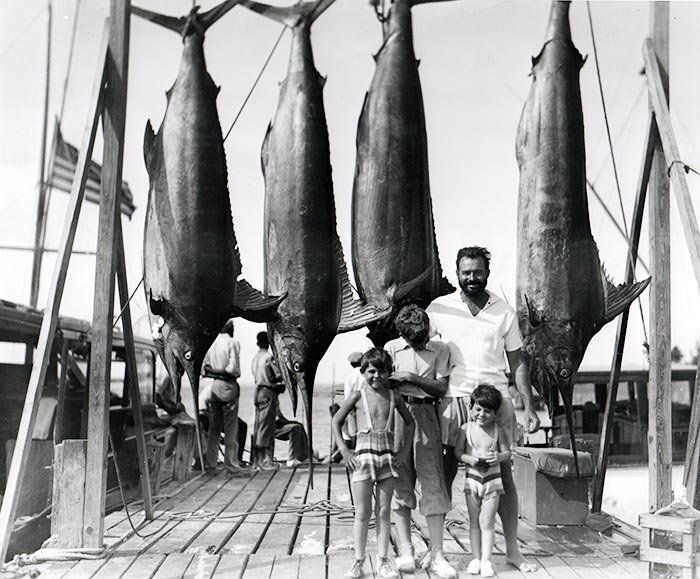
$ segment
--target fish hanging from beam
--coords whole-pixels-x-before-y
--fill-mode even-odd
[[[604,272],[590,228],[586,187],[584,127],[579,80],[579,73],[584,60],[572,42],[569,20],[569,2],[554,1],[552,5],[543,50],[533,60],[531,88],[521,116],[517,137],[517,158],[520,170],[517,242],[517,312],[532,384],[547,403],[551,418],[561,396],[565,411],[573,452],[576,457],[572,409],[575,376],[590,340],[603,326],[625,310],[645,289],[651,279],[636,283],[615,286]]]
[[[167,95],[168,102],[165,116],[156,136],[149,121],[145,131],[144,154],[150,181],[143,254],[145,288],[155,344],[173,382],[179,400],[182,374],[186,372],[193,390],[196,405],[201,366],[205,353],[227,320],[233,316],[242,316],[253,321],[266,321],[274,318],[276,307],[284,297],[266,297],[239,278],[242,268],[233,226],[227,179],[227,166],[216,102],[219,90],[207,72],[203,44],[206,30],[240,1],[229,0],[201,15],[195,6],[186,17],[175,18],[132,7],[133,13],[174,31],[182,36],[183,48],[178,75]]]
[[[383,23],[384,42],[376,57],[376,70],[362,108],[356,140],[357,156],[352,201],[352,258],[356,282],[361,299],[382,309],[392,307],[392,315],[406,303],[416,303],[425,308],[436,297],[453,292],[455,288],[443,277],[438,254],[429,181],[428,150],[422,91],[413,45],[411,7],[429,0],[394,0]],[[388,340],[397,336],[392,316],[369,325],[369,337],[375,346],[382,347]]]
[[[310,36],[311,25],[335,0],[304,1],[288,8],[272,7],[248,0],[242,0],[242,5],[291,28],[292,38],[286,78],[281,84],[277,110],[265,137],[262,149],[262,163],[265,182],[264,248],[265,266],[265,291],[272,293],[287,293],[288,297],[279,307],[279,320],[267,323],[273,350],[296,412],[297,392],[301,394],[305,410],[309,443],[312,450],[312,406],[315,377],[318,365],[337,333],[357,329],[390,314],[353,298],[341,244],[337,232],[329,141],[323,98],[324,79],[315,68]]]

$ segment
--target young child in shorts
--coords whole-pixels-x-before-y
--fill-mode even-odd
[[[355,508],[353,532],[355,559],[353,565],[345,574],[346,578],[362,577],[368,528],[372,509],[372,493],[376,494],[377,568],[377,575],[384,578],[397,577],[398,573],[391,567],[388,557],[391,505],[396,473],[395,466],[406,460],[413,436],[414,422],[401,397],[395,395],[389,384],[389,376],[392,371],[392,359],[386,351],[373,347],[362,356],[360,368],[366,383],[358,390],[352,391],[341,408],[334,416],[332,423],[334,437],[339,449],[352,473],[351,482]],[[342,436],[342,426],[352,409],[357,409],[357,437],[355,449],[349,448]],[[397,441],[398,449],[394,457],[393,423],[395,409],[407,425],[405,440]]]
[[[480,385],[472,393],[469,405],[470,411],[470,420],[461,426],[454,451],[457,459],[466,465],[464,492],[470,520],[470,539],[473,558],[466,569],[469,574],[479,574],[483,577],[491,577],[495,575],[491,560],[495,539],[495,520],[500,497],[504,493],[499,463],[510,460],[510,451],[506,435],[495,420],[502,401],[502,395],[495,387],[488,385]]]

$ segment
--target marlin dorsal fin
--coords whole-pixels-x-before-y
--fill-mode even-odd
[[[636,283],[616,285],[609,279],[605,271],[602,270],[605,304],[605,322],[607,323],[628,308],[631,303],[643,292],[650,282],[651,277]]]

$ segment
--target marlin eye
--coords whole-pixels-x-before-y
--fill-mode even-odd
[[[560,370],[560,375],[564,378],[568,378],[570,375],[570,371],[567,369],[565,368]]]
[[[192,352],[190,351],[186,351],[184,354],[184,358],[189,361],[192,359]]]
[[[301,364],[298,362],[294,362],[293,366],[293,370],[296,372],[301,372],[303,368]]]

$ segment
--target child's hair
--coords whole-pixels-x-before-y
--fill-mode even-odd
[[[471,393],[470,410],[475,404],[479,404],[482,407],[497,412],[501,406],[502,400],[502,395],[496,388],[491,385],[480,385]]]
[[[371,365],[380,370],[385,370],[389,372],[393,371],[393,362],[391,357],[388,352],[380,348],[371,348],[363,354],[360,363],[360,370],[364,373],[368,366]]]
[[[414,304],[410,304],[403,307],[396,316],[394,321],[394,325],[399,334],[410,343],[421,343],[428,338],[430,330],[430,321],[428,316],[424,309]]]

